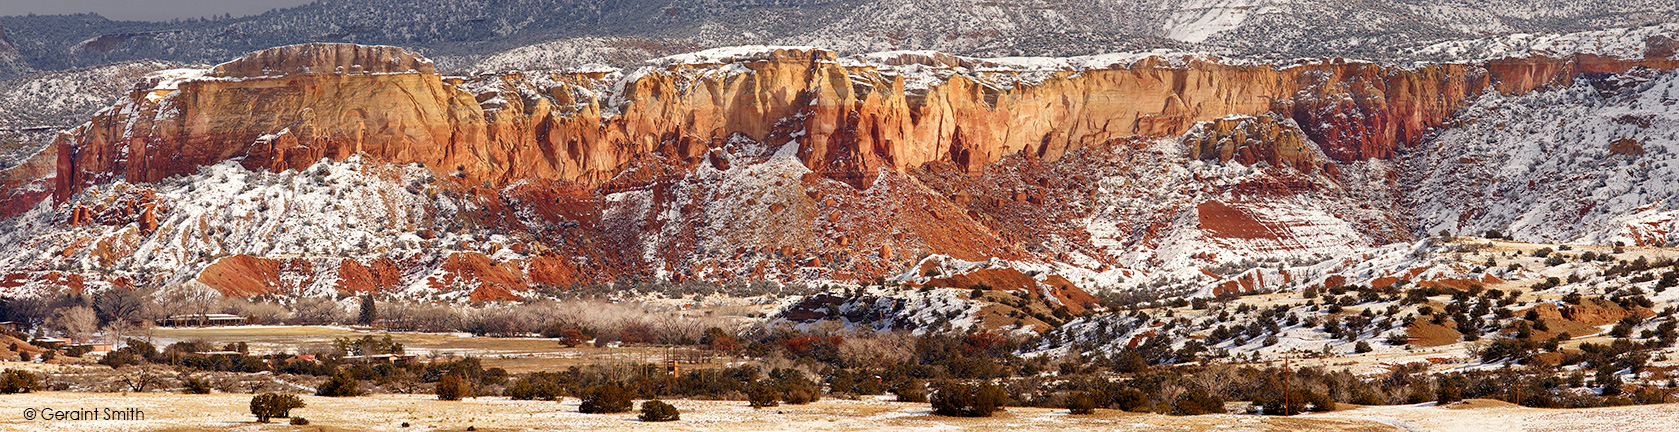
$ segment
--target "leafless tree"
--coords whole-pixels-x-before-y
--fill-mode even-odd
[[[154,318],[165,318],[169,316],[191,314],[206,314],[215,312],[223,296],[218,291],[211,287],[195,280],[169,285],[159,290],[151,295],[152,302],[149,314]]]
[[[326,324],[342,322],[347,315],[332,301],[326,298],[304,297],[297,300],[293,306],[293,315],[299,322],[310,324]]]
[[[259,301],[255,302],[240,298],[227,297],[223,299],[217,309],[221,312],[247,317],[253,323],[269,324],[282,322],[292,316],[291,311],[286,307],[277,303],[268,301]]]
[[[124,289],[108,289],[94,295],[92,299],[92,305],[99,319],[105,324],[128,321],[137,317],[143,310],[145,306],[143,294],[134,290]]]
[[[75,306],[61,309],[55,314],[53,321],[55,327],[71,339],[82,341],[87,339],[89,335],[98,330],[98,321],[94,311],[86,306]]]
[[[225,393],[234,393],[240,386],[241,382],[235,377],[230,377],[225,376],[215,378],[210,381],[211,386],[216,390]]]
[[[841,358],[848,366],[869,369],[878,369],[893,364],[901,363],[909,360],[913,354],[914,341],[912,337],[904,333],[892,332],[881,332],[872,334],[844,339],[838,348]]]
[[[125,373],[118,378],[117,382],[130,391],[137,392],[144,392],[151,388],[163,385],[162,379],[157,374],[147,371],[134,371]]]

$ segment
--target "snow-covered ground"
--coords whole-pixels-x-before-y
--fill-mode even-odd
[[[1668,405],[1556,410],[1517,408],[1475,400],[1457,406],[1437,407],[1432,404],[1370,407],[1290,417],[1231,415],[1171,416],[1100,410],[1095,415],[1073,416],[1060,409],[1010,408],[990,418],[965,418],[934,416],[926,404],[889,402],[878,396],[854,400],[825,399],[811,404],[752,409],[743,401],[668,400],[681,411],[679,421],[654,425],[640,423],[633,414],[578,414],[576,398],[567,398],[559,402],[510,400],[503,397],[470,398],[460,401],[439,401],[432,395],[377,394],[368,396],[340,398],[302,396],[305,406],[290,413],[310,420],[310,426],[349,430],[391,431],[482,430],[636,430],[729,431],[854,431],[877,430],[934,431],[948,430],[989,431],[1122,430],[1149,431],[1217,430],[1240,431],[1294,430],[1303,432],[1393,430],[1412,432],[1433,431],[1666,431],[1679,429],[1679,407]],[[43,392],[8,396],[8,405],[18,410],[0,419],[0,431],[72,431],[95,430],[128,431],[219,429],[256,430],[283,429],[286,419],[275,419],[276,425],[260,426],[248,411],[249,394],[186,395],[166,393],[77,393]],[[31,421],[22,419],[21,410],[25,408],[138,410],[144,412],[144,420]]]
[[[1496,229],[1525,241],[1601,244],[1663,244],[1679,240],[1679,137],[1679,73],[1648,71],[1598,79],[1584,79],[1558,88],[1510,96],[1492,92],[1482,96],[1425,144],[1404,154],[1402,165],[1416,172],[1418,180],[1404,189],[1419,232],[1479,233]]]

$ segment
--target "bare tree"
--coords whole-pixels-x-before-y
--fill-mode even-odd
[[[283,305],[268,301],[261,301],[255,302],[241,298],[228,297],[223,299],[218,309],[222,312],[247,317],[252,323],[265,324],[278,323],[292,316],[291,311]]]
[[[880,369],[892,364],[902,363],[909,360],[913,354],[914,340],[906,334],[891,332],[883,332],[861,337],[845,338],[838,347],[841,358],[848,366],[870,369]]]
[[[229,377],[223,376],[212,379],[210,384],[214,389],[223,393],[234,393],[240,386],[240,381],[235,377]]]
[[[222,297],[220,292],[209,286],[195,280],[184,282],[167,286],[152,295],[154,309],[151,314],[156,318],[163,318],[176,315],[201,314],[207,314],[217,311]]]
[[[137,392],[144,392],[150,388],[162,385],[162,379],[156,374],[146,371],[136,371],[123,374],[117,381],[119,383],[130,391]]]
[[[342,322],[344,315],[333,301],[323,298],[313,298],[307,297],[298,299],[294,305],[294,317],[305,323],[316,324],[321,324]]]
[[[123,289],[109,289],[93,295],[92,304],[94,309],[101,322],[107,324],[132,320],[142,312],[145,306],[142,294],[133,290]]]
[[[85,306],[74,306],[60,309],[55,315],[53,320],[54,326],[70,338],[79,341],[85,340],[94,332],[98,330],[98,321],[95,313],[92,309]]]

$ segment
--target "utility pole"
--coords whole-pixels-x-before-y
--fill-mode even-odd
[[[1292,370],[1289,361],[1285,359],[1283,375],[1284,390],[1283,395],[1284,400],[1283,411],[1285,416],[1291,415],[1290,391],[1289,376]]]

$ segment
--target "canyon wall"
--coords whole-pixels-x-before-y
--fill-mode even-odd
[[[1122,137],[1177,135],[1196,123],[1233,114],[1256,115],[1273,112],[1294,120],[1331,160],[1341,162],[1388,157],[1446,119],[1464,101],[1489,88],[1513,94],[1568,80],[1582,73],[1616,72],[1635,67],[1673,68],[1672,59],[1626,60],[1592,56],[1510,59],[1479,65],[1452,64],[1404,67],[1332,60],[1285,66],[1228,64],[1204,57],[1150,57],[1088,69],[1045,69],[944,56],[904,55],[883,62],[841,58],[826,50],[768,49],[719,64],[703,60],[671,61],[633,72],[517,73],[444,80],[423,57],[398,49],[329,43],[271,48],[202,72],[165,76],[134,90],[127,100],[58,140],[56,194],[61,201],[85,187],[120,176],[142,183],[196,171],[200,166],[238,157],[248,169],[299,169],[321,158],[341,159],[359,152],[393,163],[422,163],[437,172],[491,184],[543,179],[597,185],[616,175],[630,161],[653,153],[690,168],[735,134],[771,144],[799,141],[799,158],[814,172],[855,185],[866,185],[881,168],[904,169],[938,161],[952,163],[973,174],[1008,154],[1027,153],[1052,161],[1072,150]]]
[[[225,293],[272,292],[305,295],[373,290],[442,300],[518,298],[531,289],[633,277],[675,280],[867,280],[909,272],[934,255],[967,261],[1010,260],[1082,286],[1149,286],[1150,281],[1219,278],[1200,269],[1249,260],[1341,255],[1415,238],[1411,206],[1401,201],[1408,167],[1384,161],[1455,125],[1454,116],[1485,93],[1540,94],[1536,89],[1641,76],[1632,69],[1673,69],[1672,58],[1534,57],[1467,64],[1397,66],[1326,59],[1285,65],[1248,64],[1195,55],[1119,55],[1064,59],[971,59],[931,53],[893,53],[840,57],[823,50],[743,48],[673,56],[634,70],[606,69],[444,77],[417,54],[392,47],[316,44],[267,49],[209,69],[161,71],[30,160],[0,174],[0,218],[0,291],[118,284],[115,278],[191,276]],[[344,268],[392,262],[377,278]],[[55,196],[62,207],[38,206]]]

